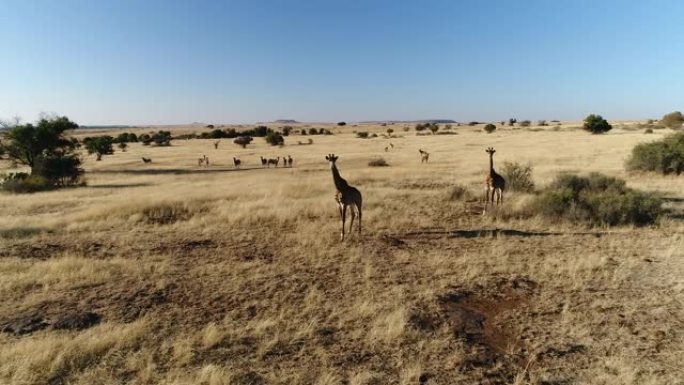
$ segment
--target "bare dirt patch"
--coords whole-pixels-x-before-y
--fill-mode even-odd
[[[502,279],[489,284],[476,286],[471,288],[460,286],[452,288],[449,292],[439,297],[441,309],[454,333],[455,337],[463,341],[467,348],[467,357],[461,362],[460,367],[464,372],[475,371],[482,375],[483,383],[495,384],[512,382],[515,373],[524,368],[530,350],[522,337],[516,330],[516,321],[537,292],[537,283],[525,278]]]

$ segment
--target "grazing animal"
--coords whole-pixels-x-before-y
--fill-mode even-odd
[[[292,167],[293,165],[293,159],[289,154],[287,158],[287,163],[289,167]]]
[[[204,165],[204,159],[205,158],[201,157],[199,158],[198,159],[198,166],[201,167]]]
[[[426,164],[429,160],[429,153],[421,149],[419,149],[419,151],[421,155],[421,163],[426,162]]]
[[[487,206],[491,199],[491,204],[494,205],[496,194],[496,205],[503,204],[503,194],[505,187],[505,180],[502,176],[495,172],[493,165],[493,156],[496,151],[491,146],[485,150],[489,154],[490,160],[490,164],[489,171],[485,178],[485,205],[483,211],[483,216],[486,212]]]
[[[221,140],[214,142],[214,145],[215,149],[219,149],[218,148],[220,141]]]
[[[233,157],[234,163],[235,168],[238,168],[241,164],[241,160],[235,157]]]
[[[390,141],[389,145],[391,149],[392,148],[393,150],[394,146]]]
[[[262,167],[267,166],[267,161],[269,160],[265,158],[261,156],[260,157],[261,162],[262,166]]]
[[[142,157],[142,160],[145,164],[150,163],[152,162],[151,158],[148,158]]]
[[[270,167],[271,164],[275,165],[275,167],[277,167],[279,162],[280,157],[279,159],[279,157],[274,159],[275,158],[268,159],[267,164]]]
[[[341,241],[344,241],[346,216],[347,207],[350,206],[351,219],[350,226],[350,234],[353,229],[353,223],[356,215],[358,212],[358,231],[361,235],[362,226],[361,222],[362,218],[362,196],[359,190],[354,187],[350,186],[346,180],[342,178],[335,164],[339,157],[332,154],[326,155],[326,159],[330,164],[334,183],[337,191],[335,195],[335,199],[338,205],[342,223],[341,236]]]
[[[389,147],[385,147],[384,150],[386,152],[390,151],[389,150]]]

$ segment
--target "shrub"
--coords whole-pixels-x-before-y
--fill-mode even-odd
[[[315,128],[310,128],[309,131],[309,135],[318,135],[319,133],[317,129]]]
[[[265,137],[266,142],[273,146],[279,145],[280,146],[284,145],[284,138],[280,133],[274,132],[269,132]]]
[[[6,178],[2,184],[2,189],[12,193],[30,193],[49,190],[55,187],[45,178],[38,175],[33,175],[29,176],[26,173],[26,177],[20,178]]]
[[[104,136],[94,137],[92,138],[88,137],[84,139],[84,144],[89,154],[95,154],[97,162],[101,160],[103,155],[110,155],[114,152],[113,148],[114,138],[110,136],[106,135]],[[125,142],[121,142],[120,144],[125,144]]]
[[[648,128],[643,132],[646,134],[652,134],[654,132],[652,128]]]
[[[546,126],[548,125],[546,121],[547,120],[538,120],[537,125],[540,126]]]
[[[390,128],[389,128],[385,131],[389,134],[387,135],[391,135],[394,131],[394,129]]]
[[[337,125],[340,126],[345,126],[346,124],[346,122],[342,121],[340,122],[338,122]]]
[[[356,137],[359,138],[365,139],[369,137],[369,133],[365,131],[361,131],[356,133]]]
[[[372,159],[368,164],[368,166],[373,167],[386,167],[390,165],[382,158]]]
[[[508,121],[509,126],[513,126],[516,122],[517,124],[517,119],[514,118],[510,118]]]
[[[410,127],[408,126],[404,126],[403,129],[406,133],[407,132],[410,130]]]
[[[450,189],[449,194],[449,199],[453,201],[469,200],[474,198],[475,196],[466,185],[457,184]]]
[[[289,136],[290,132],[293,130],[293,127],[289,126],[285,126],[283,127],[282,128],[282,134],[285,136]]]
[[[612,129],[612,126],[604,119],[600,115],[590,114],[584,119],[583,129],[592,133],[593,134],[599,134],[604,133]]]
[[[428,128],[429,125],[427,123],[423,124],[419,123],[415,125],[415,130],[420,132]]]
[[[150,135],[148,134],[141,134],[138,139],[145,146],[147,146],[151,144],[152,143],[152,139]]]
[[[587,176],[582,176],[565,174],[558,176],[552,184],[541,192],[530,204],[528,208],[531,212],[553,219],[565,219],[573,221],[584,221],[594,225],[605,225],[609,226],[631,224],[640,226],[654,223],[662,213],[662,199],[657,195],[627,188],[624,180],[596,173],[592,173]]]
[[[150,138],[152,142],[153,142],[158,146],[170,146],[170,142],[172,139],[170,131],[167,131],[161,130],[156,133],[152,134]]]
[[[639,144],[632,149],[632,153],[626,164],[628,170],[658,172],[664,174],[669,174],[674,173],[678,175],[684,172],[684,133],[680,132],[669,136],[659,141]]]
[[[246,146],[252,142],[253,138],[249,136],[241,136],[234,139],[234,143],[241,146],[242,148],[246,148]]]
[[[501,170],[506,183],[506,188],[512,191],[525,192],[534,192],[534,183],[532,177],[532,168],[530,164],[522,165],[516,162],[504,162]]]
[[[521,127],[529,127],[531,125],[531,121],[529,120],[524,120],[519,123],[520,128]]]
[[[684,122],[684,115],[679,111],[674,111],[676,112],[669,113],[663,116],[661,123],[665,126],[672,129],[677,129],[681,127]]]
[[[487,124],[484,128],[485,132],[489,133],[493,133],[496,129],[496,127],[495,125],[490,123],[491,124]]]
[[[439,129],[439,126],[436,124],[431,124],[429,127],[429,129],[432,133],[433,135],[436,134]]]

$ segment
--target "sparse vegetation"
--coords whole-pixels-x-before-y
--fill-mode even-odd
[[[535,185],[532,176],[532,166],[529,164],[523,165],[516,162],[504,162],[501,169],[502,175],[506,181],[506,186],[507,190],[530,193],[534,191]]]
[[[529,127],[531,125],[531,121],[529,120],[524,120],[519,123],[520,128],[521,127]]]
[[[389,165],[384,158],[378,158],[371,160],[368,164],[369,167],[385,167],[389,166]]]
[[[356,137],[359,138],[365,139],[369,137],[369,133],[365,131],[358,131],[360,132],[356,132]]]
[[[345,126],[347,123],[343,121],[341,121],[336,124],[339,126]]]
[[[488,133],[492,133],[497,130],[495,125],[490,123],[490,124],[485,125],[484,130],[484,131]]]
[[[684,170],[684,133],[680,132],[669,136],[661,140],[648,143],[643,143],[639,144],[633,148],[631,155],[627,162],[627,169],[633,171],[643,171],[656,172],[664,174],[681,174]]]
[[[284,145],[284,139],[283,135],[277,132],[272,131],[267,134],[264,138],[267,143],[273,146],[280,146]]]
[[[655,223],[662,213],[662,199],[655,194],[642,192],[627,188],[624,180],[597,173],[591,173],[586,176],[566,174],[558,176],[552,184],[535,197],[529,208],[532,212],[551,219],[587,222],[593,225],[606,225],[610,226],[623,225],[647,225]]]
[[[593,134],[601,134],[606,132],[612,129],[612,126],[603,118],[599,115],[591,114],[584,119],[583,129],[592,133]]]

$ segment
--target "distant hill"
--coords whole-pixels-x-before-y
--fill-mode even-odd
[[[285,124],[295,124],[299,123],[298,121],[289,119],[278,119],[280,120],[276,120],[272,123]]]
[[[87,126],[83,125],[78,127],[80,128],[78,129],[103,129],[124,128],[131,128],[136,126],[124,125],[93,125]]]
[[[390,123],[398,124],[405,123],[436,123],[440,124],[453,123],[457,123],[457,121],[450,119],[427,119],[425,120],[393,120],[371,121],[362,121],[357,123],[367,124]]]

